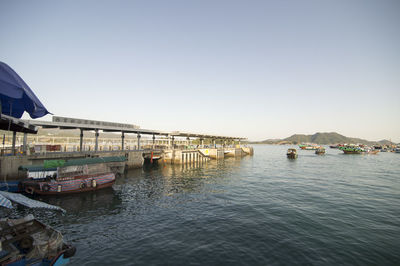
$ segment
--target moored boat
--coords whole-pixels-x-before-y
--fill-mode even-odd
[[[290,159],[296,159],[298,157],[297,150],[293,148],[289,148],[291,149],[288,149],[287,153],[287,157]]]
[[[111,159],[102,158],[102,163],[98,162],[97,158],[87,158],[89,159],[73,160],[67,162],[47,161],[42,165],[36,166],[21,166],[20,169],[27,171],[28,178],[21,182],[23,191],[30,194],[51,195],[78,193],[92,191],[110,187],[115,183],[115,175],[106,164],[105,162],[110,162]],[[111,156],[115,162],[117,160]]]
[[[112,173],[102,173],[104,174],[84,175],[73,176],[66,178],[58,178],[42,181],[30,180],[26,180],[21,183],[25,192],[31,194],[48,195],[52,195],[65,194],[86,192],[91,191],[98,190],[104,188],[110,187],[114,184],[115,180],[115,175]]]

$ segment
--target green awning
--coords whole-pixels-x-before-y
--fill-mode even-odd
[[[128,159],[124,156],[112,156],[108,157],[97,157],[91,158],[75,159],[71,159],[66,161],[62,160],[47,160],[43,163],[45,164],[35,165],[24,165],[19,167],[19,170],[24,170],[32,172],[39,171],[53,171],[57,170],[57,166],[58,167],[77,166],[91,164],[109,163],[114,162],[124,162]]]

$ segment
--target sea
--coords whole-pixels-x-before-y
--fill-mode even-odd
[[[326,147],[326,155],[317,155],[312,151],[300,151],[297,160],[286,159],[286,150],[294,146],[254,145],[254,156],[210,161],[201,165],[146,165],[141,169],[129,171],[117,180],[112,188],[86,194],[55,197],[37,197],[35,198],[64,208],[66,213],[44,210],[31,210],[20,206],[13,210],[1,211],[1,216],[18,217],[30,214],[62,232],[66,240],[77,248],[76,255],[71,258],[70,265],[302,265],[400,265],[400,154],[382,152],[375,155],[345,155],[339,150]]]

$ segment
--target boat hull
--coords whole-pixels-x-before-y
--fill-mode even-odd
[[[343,150],[344,154],[360,154],[363,152],[359,151],[355,151]]]

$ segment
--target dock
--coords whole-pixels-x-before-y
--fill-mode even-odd
[[[12,119],[8,121],[8,128],[12,124],[13,134],[11,152],[8,156],[0,155],[0,175],[3,180],[20,180],[25,178],[24,174],[18,171],[19,165],[31,165],[40,164],[47,160],[62,159],[66,160],[76,158],[116,156],[124,156],[128,159],[125,164],[125,169],[140,168],[145,163],[180,164],[196,165],[200,166],[210,160],[218,160],[230,157],[240,157],[253,154],[253,148],[242,145],[241,141],[247,138],[193,133],[176,131],[170,132],[146,129],[142,129],[137,125],[91,120],[53,116],[52,121],[29,120]],[[38,128],[68,130],[76,130],[80,132],[79,137],[47,136],[36,136]],[[114,133],[116,137],[101,137],[101,132]],[[84,132],[94,132],[94,136],[85,138]],[[16,135],[17,131],[23,134],[22,140]],[[22,143],[18,149],[16,143]]]

